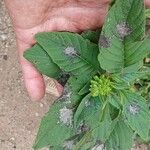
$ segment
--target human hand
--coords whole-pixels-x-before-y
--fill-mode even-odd
[[[107,12],[110,0],[55,0],[57,1],[49,0],[25,0],[27,1],[21,0],[5,0],[7,6],[11,17],[13,21],[13,25],[16,35],[17,43],[19,52],[20,62],[22,67],[24,80],[26,87],[31,99],[36,100],[40,100],[44,96],[45,92],[45,86],[44,81],[42,76],[28,61],[23,58],[23,52],[28,48],[32,46],[35,42],[33,38],[34,35],[39,32],[50,31],[61,31],[80,32],[89,29],[94,29],[102,25]],[[56,83],[58,90],[61,94],[61,85]],[[150,4],[150,0],[145,0],[147,4]]]

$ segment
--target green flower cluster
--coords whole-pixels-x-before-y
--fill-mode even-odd
[[[101,95],[105,96],[106,95],[107,95],[111,92],[112,88],[112,83],[109,78],[104,75],[99,76],[101,77],[96,76],[95,75],[93,80],[91,80],[91,83],[90,87],[91,95],[94,97]]]

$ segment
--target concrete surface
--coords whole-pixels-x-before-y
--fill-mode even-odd
[[[13,32],[11,24],[10,19],[4,6],[3,0],[0,0],[0,150],[32,150],[32,146],[39,124],[40,120],[44,113],[48,110],[48,106],[51,102],[51,99],[48,95],[42,103],[31,102],[28,97],[22,82],[22,74],[19,67],[16,49],[14,32]],[[146,150],[146,147],[142,145],[141,148],[139,147],[135,150]]]

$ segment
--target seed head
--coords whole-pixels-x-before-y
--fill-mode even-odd
[[[101,95],[107,95],[111,92],[112,88],[111,85],[112,83],[109,78],[108,78],[103,75],[99,77],[97,76],[94,77],[94,80],[91,81],[91,83],[90,87],[91,95],[94,97]]]

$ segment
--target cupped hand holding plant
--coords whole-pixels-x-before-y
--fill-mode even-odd
[[[27,1],[21,0],[5,0],[11,16],[12,17],[14,29],[16,34],[18,49],[19,51],[20,61],[22,68],[26,87],[28,92],[32,99],[39,100],[44,96],[45,91],[45,87],[43,79],[41,74],[27,61],[22,56],[24,51],[28,48],[32,46],[35,42],[33,38],[34,35],[39,32],[50,31],[61,31],[80,32],[89,29],[94,29],[102,25],[108,9],[109,0],[55,0],[57,1],[51,0],[25,0]]]

